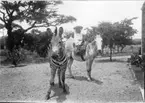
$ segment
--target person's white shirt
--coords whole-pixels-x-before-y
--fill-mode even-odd
[[[74,42],[76,45],[80,45],[82,41],[83,38],[81,33],[78,33],[74,32]]]
[[[76,45],[80,45],[83,39],[83,35],[86,35],[87,31],[86,29],[82,29],[81,32],[82,33],[76,33],[74,30],[74,42]]]

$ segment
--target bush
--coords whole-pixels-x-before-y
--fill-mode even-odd
[[[5,50],[0,50],[0,56],[7,56],[7,51]]]
[[[130,63],[131,61],[131,65],[137,65],[135,66],[139,67],[140,63],[141,65],[142,59],[138,54],[132,54],[131,56]]]

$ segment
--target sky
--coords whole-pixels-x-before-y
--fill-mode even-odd
[[[138,30],[138,33],[134,35],[133,39],[134,38],[141,38],[141,23],[142,17],[141,19],[142,13],[141,9],[144,1],[143,0],[125,1],[98,1],[100,0],[96,1],[92,0],[88,1],[82,1],[84,0],[76,1],[70,1],[72,0],[66,1],[67,0],[63,1],[63,5],[60,5],[59,8],[59,13],[63,14],[68,15],[74,16],[77,20],[75,23],[71,23],[65,24],[63,26],[65,29],[72,30],[73,27],[77,25],[80,25],[84,27],[97,26],[99,22],[104,21],[108,21],[113,23],[114,22],[120,21],[126,18],[138,17],[138,19],[134,20],[133,21],[134,24],[133,27]]]
[[[142,0],[130,0],[126,1],[122,0],[123,1],[107,0],[109,1],[102,0],[104,1],[96,0],[78,0],[80,1],[74,0],[63,0],[63,4],[58,6],[58,13],[66,15],[70,15],[75,17],[77,20],[77,21],[73,23],[68,23],[61,26],[63,26],[65,30],[73,30],[73,27],[79,25],[83,26],[84,27],[97,26],[99,22],[105,21],[112,22],[112,23],[115,22],[120,21],[126,18],[138,17],[138,19],[134,20],[133,21],[134,24],[133,27],[138,30],[138,33],[134,35],[133,39],[134,38],[141,38],[141,23],[142,17],[141,19],[142,13],[141,9],[144,1]],[[26,26],[23,28],[27,28]]]

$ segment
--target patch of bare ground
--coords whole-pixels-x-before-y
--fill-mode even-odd
[[[47,93],[49,85],[50,74],[50,70],[49,63],[35,64],[31,64],[19,67],[15,67],[5,66],[4,67],[0,69],[0,101],[37,101],[44,102],[46,101],[60,103],[65,102],[63,103],[73,102],[77,103],[94,102],[138,102],[142,101],[142,99],[140,91],[137,85],[132,83],[134,81],[131,74],[126,62],[127,58],[120,59],[120,58],[115,61],[111,62],[107,61],[98,61],[101,59],[96,59],[93,64],[92,69],[92,73],[93,81],[91,82],[87,81],[86,76],[87,76],[86,71],[85,63],[83,62],[79,62],[75,61],[72,67],[72,71],[75,77],[74,79],[68,78],[68,70],[66,73],[66,85],[68,93],[69,94],[63,94],[62,89],[58,88],[58,81],[56,76],[55,81],[55,85],[52,92],[50,100],[45,100]]]

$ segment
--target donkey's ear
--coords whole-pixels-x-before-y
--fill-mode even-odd
[[[54,31],[55,36],[57,36],[57,26]]]
[[[63,27],[60,27],[59,30],[59,36],[62,37],[63,31]]]

